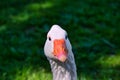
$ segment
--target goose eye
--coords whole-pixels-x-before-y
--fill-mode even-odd
[[[65,38],[66,39],[69,37],[66,35]]]
[[[51,37],[48,37],[49,41],[51,41]]]

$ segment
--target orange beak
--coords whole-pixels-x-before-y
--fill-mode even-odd
[[[54,55],[59,61],[64,62],[66,61],[68,52],[65,42],[65,40],[63,39],[58,39],[54,40],[54,52],[53,53]]]

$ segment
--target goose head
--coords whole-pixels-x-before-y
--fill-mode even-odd
[[[69,53],[71,50],[71,45],[67,36],[67,32],[58,25],[53,25],[47,35],[47,39],[45,43],[44,50],[45,54],[48,58],[55,59],[61,62],[65,62],[67,59],[69,55]]]

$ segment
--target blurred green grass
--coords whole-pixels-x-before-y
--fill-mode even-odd
[[[54,0],[28,0],[30,1],[24,0],[5,0],[0,2],[0,80],[52,80],[52,75],[50,70],[50,66],[45,56],[44,55],[43,48],[46,37],[46,35],[49,29],[53,24],[57,24],[61,26],[65,29],[66,29],[69,35],[70,40],[72,44],[77,66],[78,78],[78,80],[119,80],[120,78],[120,42],[120,37],[119,39],[120,31],[120,13],[119,6],[120,0],[83,0],[85,1],[79,0],[74,1],[70,0],[62,0],[58,1]]]

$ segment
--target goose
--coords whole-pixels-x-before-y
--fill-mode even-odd
[[[67,35],[67,32],[58,25],[54,24],[56,25],[53,25],[47,34],[47,39],[44,46],[44,51],[45,55],[47,58],[50,64],[52,73],[53,73],[53,80],[77,80],[76,64],[75,63],[74,56],[72,51],[72,47]]]

